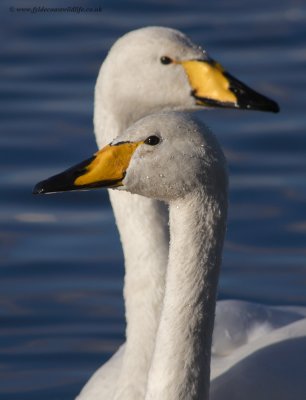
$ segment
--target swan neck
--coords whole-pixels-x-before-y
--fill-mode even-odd
[[[219,270],[224,237],[227,207],[225,194],[220,196],[208,195],[199,189],[200,191],[170,205],[170,250],[166,281],[166,288],[160,324],[158,330],[153,360],[149,375],[147,395],[146,400],[169,399],[194,400],[208,400],[210,371],[210,355]]]
[[[125,267],[124,290],[126,325],[126,344],[114,395],[114,400],[128,400],[143,399],[145,394],[148,373],[154,348],[155,337],[159,321],[164,290],[165,273],[167,265],[169,245],[168,210],[165,204],[140,196],[124,192],[109,190],[110,198],[124,253]],[[101,68],[95,90],[94,119],[94,125],[96,140],[99,148],[103,147],[119,135],[135,121],[146,114],[146,110],[141,105],[133,103],[133,98],[124,99],[119,96],[115,84],[115,90],[111,77],[111,63],[106,59]]]

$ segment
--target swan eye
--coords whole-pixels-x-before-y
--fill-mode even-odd
[[[157,136],[150,136],[143,142],[146,144],[153,146],[157,145],[160,141],[160,138]]]
[[[167,65],[171,63],[172,63],[172,59],[166,56],[162,56],[160,59],[161,63],[165,65]]]

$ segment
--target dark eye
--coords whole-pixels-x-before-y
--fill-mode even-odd
[[[160,141],[160,138],[157,136],[150,136],[143,142],[146,144],[153,146],[157,145]]]
[[[172,59],[166,56],[162,56],[160,59],[161,63],[165,65],[167,65],[171,63],[172,63]]]

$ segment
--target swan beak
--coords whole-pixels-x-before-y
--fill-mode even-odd
[[[33,188],[33,194],[43,194],[79,190],[86,190],[98,188],[113,188],[121,186],[131,159],[136,149],[142,142],[120,142],[120,143],[108,145],[99,151],[92,157],[68,169],[63,172],[48,179],[40,182]]]
[[[182,65],[188,78],[190,85],[192,89],[191,94],[196,100],[196,104],[200,106],[230,108],[254,110],[266,111],[275,113],[279,112],[279,107],[277,103],[270,99],[258,93],[225,71],[222,66],[213,60],[200,60],[178,61],[177,63]]]

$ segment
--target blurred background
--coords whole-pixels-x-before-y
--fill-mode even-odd
[[[219,292],[219,299],[242,299],[268,304],[306,305],[306,122],[305,110],[306,90],[306,6],[304,0],[243,0],[186,1],[162,0],[143,1],[105,0],[93,1],[1,0],[1,91],[0,180],[1,184],[0,215],[1,226],[0,305],[1,330],[0,335],[0,398],[6,400],[62,400],[73,399],[90,375],[102,364],[124,339],[125,324],[122,294],[123,278],[123,263],[121,247],[106,191],[57,194],[52,196],[32,196],[31,191],[35,183],[72,165],[97,151],[93,131],[93,95],[96,77],[109,48],[119,36],[130,30],[148,25],[162,25],[180,29],[202,46],[234,75],[253,88],[277,101],[282,109],[279,115],[256,112],[213,110],[197,114],[215,131],[227,154],[230,170],[230,214]],[[15,7],[60,7],[76,6],[101,8],[101,12],[83,13],[17,13]]]

